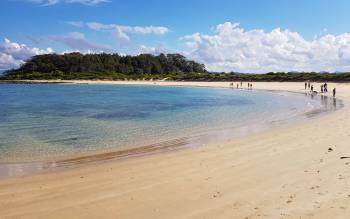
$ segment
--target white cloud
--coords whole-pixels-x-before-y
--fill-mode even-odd
[[[169,32],[169,28],[162,26],[132,26],[113,24],[105,24],[97,22],[86,22],[86,23],[79,21],[71,21],[66,23],[75,27],[86,27],[92,30],[109,33],[116,39],[117,44],[119,48],[128,48],[130,53],[138,53],[141,51],[150,51],[148,46],[146,50],[144,45],[138,45],[132,42],[131,37],[132,34],[146,35],[147,34],[159,35],[163,35]],[[159,49],[154,46],[154,51]]]
[[[36,3],[45,6],[50,6],[55,5],[59,3],[77,3],[90,6],[97,5],[103,3],[111,2],[108,0],[25,0],[34,3]]]
[[[165,34],[169,32],[169,30],[167,27],[159,26],[129,26],[114,24],[104,24],[96,22],[89,22],[85,24],[91,29],[99,31],[105,30],[112,31],[118,28],[119,29],[125,33],[145,34],[157,34],[161,35]]]
[[[79,21],[68,21],[67,24],[68,24],[75,27],[83,27],[84,25],[84,23]]]
[[[4,39],[3,43],[0,43],[0,71],[3,71],[8,69],[15,68],[19,67],[24,61],[35,55],[45,54],[49,53],[53,53],[53,50],[50,48],[45,49],[45,50],[37,48],[33,48],[29,47],[24,44],[19,44],[15,42],[12,42],[8,39]]]
[[[23,60],[17,60],[11,55],[3,53],[0,53],[0,73],[5,70],[12,69],[12,68],[16,68],[22,64],[23,64]]]
[[[129,36],[124,32],[123,32],[121,28],[117,27],[113,33],[114,36],[121,45],[128,44],[128,43],[130,40]]]
[[[86,26],[93,30],[99,31],[106,30],[113,30],[116,26],[117,25],[111,24],[108,25],[96,22],[89,22],[85,24],[87,25]]]
[[[108,52],[111,50],[106,46],[102,45],[93,43],[89,41],[86,39],[84,34],[79,32],[73,32],[66,35],[65,35],[52,36],[48,37],[49,40],[62,43],[67,46],[74,51],[79,51],[83,53],[89,53],[93,52],[97,53],[102,52]]]
[[[255,72],[259,73],[275,71],[350,71],[350,34],[346,33],[339,35],[332,35],[328,34],[311,40],[304,39],[299,33],[277,28],[268,33],[260,29],[256,29],[247,31],[241,28],[238,23],[233,23],[227,22],[216,26],[215,31],[212,35],[197,33],[183,37],[182,40],[185,44],[186,48],[183,53],[189,57],[205,64],[210,71],[219,71]]]
[[[117,28],[120,28],[123,32],[128,33],[145,34],[156,34],[161,35],[165,34],[169,32],[169,30],[167,27],[157,26],[117,26]]]
[[[126,43],[130,41],[129,33],[130,34],[148,34],[163,35],[169,32],[169,30],[167,27],[159,26],[129,26],[113,24],[104,24],[96,22],[89,22],[85,25],[89,28],[93,30],[100,31],[111,31],[118,41],[118,42],[122,43]]]

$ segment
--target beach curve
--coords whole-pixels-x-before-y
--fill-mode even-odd
[[[264,216],[270,218],[293,218],[304,217],[327,218],[335,215],[339,217],[349,214],[350,199],[346,193],[349,174],[346,159],[339,159],[349,155],[346,143],[348,136],[350,111],[346,105],[342,110],[312,121],[262,133],[235,140],[222,144],[146,156],[60,172],[0,181],[0,211],[5,218],[17,217],[40,218],[75,218],[79,217],[132,218],[146,217],[161,218],[213,218],[221,217],[254,218]],[[96,83],[123,83],[177,86],[210,86],[227,87],[227,82],[92,82]],[[254,83],[254,89],[282,90],[303,92],[303,83]],[[329,84],[330,87],[336,86],[341,99],[346,103],[350,100],[350,86],[346,84]],[[73,83],[92,83],[84,81],[77,81]]]

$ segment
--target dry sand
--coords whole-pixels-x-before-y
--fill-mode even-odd
[[[339,98],[344,101],[345,107],[333,113],[306,122],[267,131],[218,145],[210,145],[131,158],[59,172],[4,180],[0,181],[0,218],[173,218],[350,218],[350,159],[339,159],[343,156],[350,156],[350,109],[347,105],[350,101],[350,84],[329,84],[329,91],[336,85]],[[285,90],[303,92],[304,83],[253,83],[253,89]],[[227,86],[229,83],[167,82],[155,82],[160,85]],[[153,84],[154,82],[126,82],[130,83],[146,83]],[[319,91],[319,84],[314,86]],[[327,151],[330,147],[334,151]]]

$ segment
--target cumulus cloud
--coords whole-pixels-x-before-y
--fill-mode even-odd
[[[106,46],[98,44],[93,43],[89,41],[86,39],[84,34],[79,32],[73,32],[66,35],[51,36],[47,38],[49,39],[49,40],[57,42],[62,43],[67,46],[72,50],[75,51],[79,51],[83,53],[90,53],[95,52],[93,53],[106,52],[110,52],[110,49]]]
[[[19,66],[24,63],[24,61],[35,55],[45,54],[49,53],[53,53],[53,50],[50,48],[45,49],[33,48],[29,47],[24,44],[19,44],[15,42],[12,42],[8,39],[4,39],[3,43],[0,43],[0,71],[3,71],[8,69],[20,67]]]
[[[350,34],[346,33],[339,35],[334,35],[328,34],[312,40],[305,40],[299,33],[277,28],[269,32],[259,29],[255,29],[247,31],[240,27],[238,23],[227,22],[222,24],[217,25],[213,34],[206,34],[196,33],[182,37],[181,39],[185,44],[186,49],[183,53],[189,57],[205,64],[209,70],[216,71],[256,72],[261,73],[273,71],[327,71],[331,72],[338,71],[350,71]]]
[[[25,0],[34,3],[36,3],[45,6],[50,6],[55,5],[59,3],[77,3],[90,6],[97,5],[101,3],[111,2],[108,0]]]
[[[0,73],[8,69],[11,69],[16,68],[22,64],[23,64],[23,60],[16,60],[13,56],[8,54],[0,53]]]

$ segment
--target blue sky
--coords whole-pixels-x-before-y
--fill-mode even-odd
[[[26,55],[43,53],[52,51],[59,53],[66,51],[97,52],[103,51],[127,54],[137,54],[143,52],[157,53],[162,52],[180,52],[195,60],[203,62],[212,70],[255,72],[273,70],[323,70],[335,71],[348,69],[348,60],[343,58],[348,51],[341,43],[347,44],[347,35],[331,45],[333,53],[339,57],[334,62],[327,65],[315,66],[315,61],[322,61],[322,57],[315,58],[315,53],[324,48],[322,43],[330,41],[322,38],[328,35],[336,38],[350,32],[350,2],[345,0],[310,0],[306,1],[294,0],[180,0],[173,1],[149,0],[108,0],[0,0],[0,38],[1,42],[8,39],[7,45],[0,45],[0,53],[3,53],[0,68],[6,68],[6,61],[11,63],[7,66],[13,67],[17,65],[25,55],[11,53],[7,47],[25,44]],[[274,43],[286,43],[284,47],[268,55],[269,59],[259,56],[258,52],[265,54],[276,47],[269,41],[269,47],[257,50],[262,44],[277,35],[281,38]],[[275,52],[279,53],[289,62],[282,66],[276,64]],[[298,34],[308,45],[303,42],[293,42],[293,36],[286,31]],[[243,38],[249,38],[255,42],[255,35],[259,42],[254,45],[248,45]],[[296,57],[296,54],[310,52],[306,57],[314,57],[306,60],[302,57]],[[231,50],[240,50],[234,58],[227,54]],[[230,23],[224,29],[218,30],[218,25]],[[253,30],[264,31],[263,35],[248,32]],[[212,58],[208,53],[214,49],[216,53]],[[246,64],[253,61],[258,62],[256,66]],[[91,27],[93,23],[99,25],[97,29]],[[315,50],[313,41],[319,41]],[[238,39],[240,30],[245,33]],[[296,63],[292,64],[290,59],[295,59]],[[283,41],[282,37],[287,37],[288,41]],[[236,47],[244,43],[245,47]],[[280,30],[281,34],[273,31]],[[227,31],[231,32],[224,36]],[[199,34],[194,37],[195,32]]]

